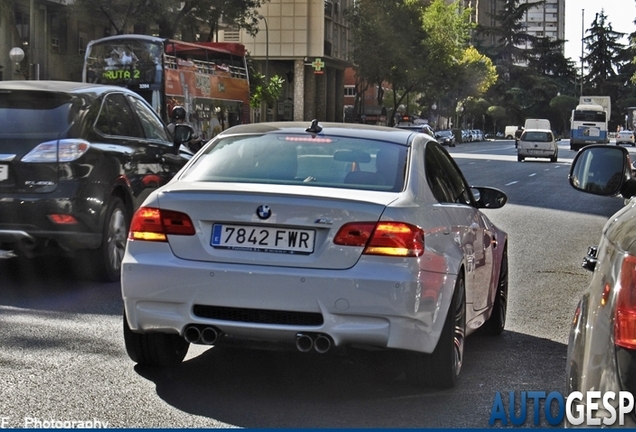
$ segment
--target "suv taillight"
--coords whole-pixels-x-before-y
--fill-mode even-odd
[[[424,251],[424,232],[421,228],[407,223],[399,222],[359,222],[355,223],[348,223],[342,226],[334,238],[334,243],[339,245],[365,247],[363,254],[408,257],[414,257],[421,256]]]
[[[620,281],[620,286],[616,301],[616,314],[614,328],[615,344],[624,348],[631,349],[636,349],[636,257],[631,255],[626,255],[621,266]]]
[[[132,220],[128,238],[132,240],[159,241],[167,242],[167,235],[195,235],[195,230],[193,224],[190,218],[187,214],[181,212],[166,210],[150,207],[141,207],[135,213]]]
[[[66,162],[70,162],[78,159],[88,151],[90,144],[86,141],[78,139],[62,139],[58,141],[50,141],[41,143],[22,158],[21,161],[25,163],[43,163]]]

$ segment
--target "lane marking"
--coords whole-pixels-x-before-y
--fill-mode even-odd
[[[536,175],[536,173],[533,173],[528,176],[531,177],[532,177]]]
[[[518,181],[515,181],[505,184],[505,186],[508,186],[518,183]]]

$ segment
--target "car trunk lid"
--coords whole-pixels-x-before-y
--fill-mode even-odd
[[[344,224],[357,221],[377,222],[388,204],[398,197],[396,193],[296,186],[258,185],[258,192],[254,192],[254,185],[236,184],[225,184],[217,188],[194,183],[179,183],[161,193],[158,198],[161,209],[184,212],[191,218],[196,230],[195,236],[169,235],[168,240],[173,253],[180,258],[189,260],[259,265],[277,265],[291,267],[330,269],[350,269],[359,259],[364,247],[341,246],[334,243],[334,238]]]

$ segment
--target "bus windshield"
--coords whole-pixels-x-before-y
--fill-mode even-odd
[[[171,113],[175,106],[182,106],[186,112],[185,120],[193,126],[197,134],[206,141],[232,125],[249,122],[249,80],[245,46],[239,43],[223,42],[187,42],[135,34],[125,34],[90,41],[87,46],[83,72],[83,81],[122,86],[136,92],[147,101],[166,123],[171,122]]]
[[[143,40],[127,39],[122,41],[113,40],[90,44],[86,55],[85,74],[87,82],[117,85],[146,84],[160,84],[162,79],[162,73],[161,58],[162,48],[160,44]]]

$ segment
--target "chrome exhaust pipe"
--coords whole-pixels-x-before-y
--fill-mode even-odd
[[[185,340],[189,343],[195,344],[199,342],[201,338],[201,331],[196,326],[192,325],[190,325],[184,330],[184,334],[183,336]]]
[[[296,348],[301,352],[308,352],[312,349],[314,345],[314,341],[312,337],[310,335],[299,333],[296,338]]]
[[[321,335],[318,335],[314,342],[314,347],[316,351],[317,352],[323,354],[321,353],[326,353],[331,348],[332,344],[331,338],[326,335],[325,335],[319,334]]]
[[[206,327],[201,331],[200,336],[200,340],[203,344],[210,345],[214,344],[217,340],[219,336],[219,332],[213,327]]]

